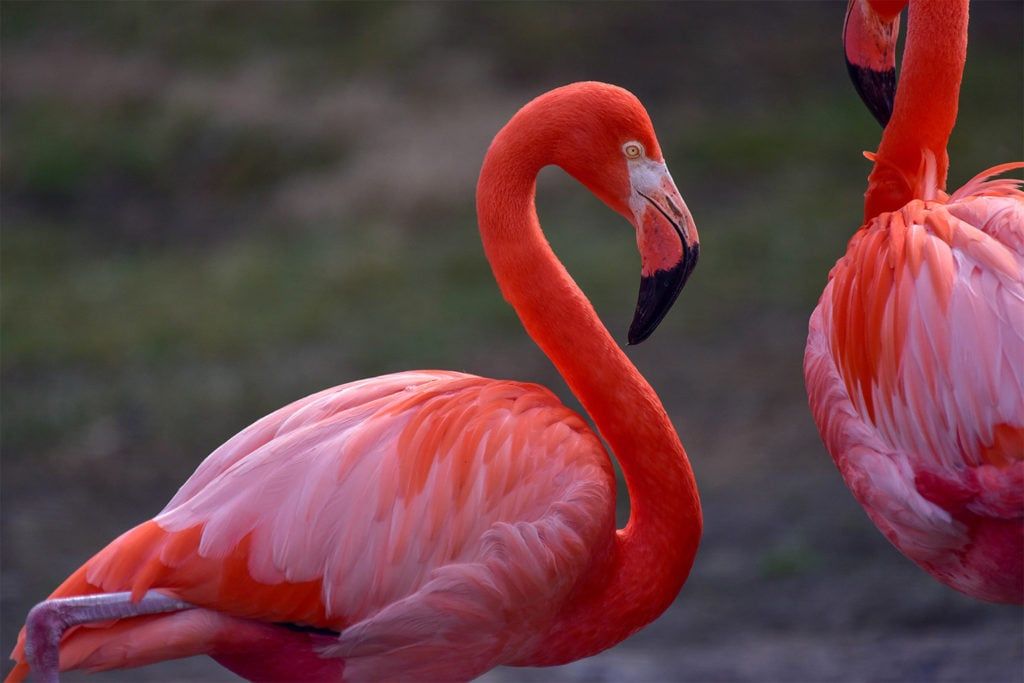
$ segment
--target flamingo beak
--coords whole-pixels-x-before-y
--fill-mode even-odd
[[[905,2],[875,2],[876,8],[867,0],[849,0],[843,32],[843,41],[848,72],[856,90],[867,107],[884,129],[892,115],[896,86],[895,54],[899,28],[899,13]]]
[[[699,252],[699,243],[695,223],[664,163],[645,159],[629,161],[631,191],[630,202],[642,264],[642,274],[636,309],[628,334],[628,344],[633,345],[642,342],[652,334],[672,306],[697,263]]]

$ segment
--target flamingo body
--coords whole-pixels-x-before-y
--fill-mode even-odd
[[[405,372],[342,385],[299,400],[254,423],[213,452],[157,517],[127,532],[97,554],[50,597],[126,590],[140,596],[153,586],[190,603],[214,606],[234,619],[203,617],[216,636],[205,638],[210,655],[253,669],[270,639],[296,649],[297,632],[277,629],[254,641],[250,652],[240,647],[233,629],[247,621],[298,624],[341,633],[330,645],[319,643],[353,678],[403,676],[475,675],[501,662],[529,662],[570,590],[587,570],[592,550],[613,531],[614,474],[602,445],[583,420],[543,387],[446,372]],[[107,662],[70,634],[62,647],[67,667],[105,668]],[[174,640],[176,631],[196,628],[197,615],[184,620],[179,612],[142,625]]]
[[[878,215],[852,238],[846,255],[837,263],[811,320],[805,362],[805,375],[813,414],[827,447],[851,490],[886,537],[910,558],[946,584],[985,600],[1016,602],[1024,601],[1024,537],[1021,512],[1024,507],[1024,301],[1024,197],[1011,181],[984,181],[983,176],[1006,169],[991,169],[947,199],[913,200],[898,211]]]
[[[990,178],[1024,166],[1024,162],[1004,164],[983,172],[950,196],[944,190],[949,162],[946,146],[957,115],[960,84],[967,50],[968,0],[910,0],[905,55],[895,99],[877,85],[896,81],[885,76],[893,66],[899,14],[908,1],[850,0],[844,36],[850,70],[859,93],[886,128],[877,153],[865,155],[874,162],[865,197],[865,221],[834,268],[810,323],[804,368],[811,409],[825,444],[854,495],[885,536],[906,555],[944,584],[982,600],[1024,603],[1024,195],[1017,180]]]
[[[306,397],[256,422],[209,455],[159,515],[122,535],[87,562],[31,612],[12,657],[18,662],[7,681],[20,681],[31,668],[49,683],[67,669],[104,670],[204,654],[251,680],[468,680],[497,665],[549,665],[571,661],[609,648],[658,616],[677,595],[691,567],[701,529],[700,501],[685,452],[656,394],[613,340],[544,239],[533,203],[536,174],[544,165],[559,164],[635,225],[642,262],[641,292],[629,339],[638,343],[651,334],[681,290],[697,259],[696,229],[663,161],[647,113],[632,94],[604,83],[578,83],[551,91],[526,105],[499,133],[485,158],[477,193],[481,235],[497,280],[530,334],[557,366],[619,460],[631,495],[631,519],[625,529],[615,530],[615,479],[608,452],[584,420],[541,386],[440,371],[404,372],[346,384]]]

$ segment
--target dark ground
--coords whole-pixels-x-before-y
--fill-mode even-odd
[[[845,3],[476,4],[79,4],[6,2],[0,8],[0,91],[2,264],[2,643],[7,652],[28,608],[114,535],[156,513],[207,452],[243,426],[281,404],[325,386],[405,368],[442,367],[546,383],[571,402],[563,384],[500,299],[478,246],[472,210],[475,175],[490,136],[529,98],[558,84],[587,78],[616,82],[636,92],[649,107],[675,179],[696,217],[702,238],[702,262],[673,312],[649,343],[628,351],[664,399],[694,462],[705,508],[705,534],[692,577],[670,611],[646,630],[601,656],[558,669],[493,671],[489,681],[1024,681],[1024,613],[1018,608],[978,603],[936,584],[888,545],[846,491],[810,421],[800,370],[806,323],[830,267],[856,227],[868,164],[858,154],[875,146],[880,132],[847,83],[838,40]],[[953,187],[995,163],[1024,157],[1024,6],[1019,2],[975,2],[960,118],[951,145]],[[623,338],[634,300],[638,264],[628,226],[556,171],[543,173],[539,201],[546,232],[617,337]],[[122,681],[231,680],[210,661],[195,659],[92,679]]]

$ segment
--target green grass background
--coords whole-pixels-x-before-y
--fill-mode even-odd
[[[27,608],[117,532],[154,514],[204,456],[232,433],[280,404],[327,386],[400,369],[441,367],[542,382],[574,401],[498,294],[478,243],[473,206],[475,176],[490,136],[530,97],[572,80],[597,79],[624,85],[643,99],[652,115],[667,161],[701,231],[701,263],[675,308],[649,343],[628,352],[659,390],[687,445],[703,486],[709,528],[693,579],[655,642],[664,649],[703,638],[721,647],[734,629],[871,639],[894,623],[910,633],[922,622],[957,641],[963,628],[1005,634],[996,654],[979,655],[997,676],[1020,676],[1020,612],[973,603],[934,584],[888,547],[846,492],[807,415],[799,366],[807,320],[833,263],[857,226],[868,164],[859,153],[876,146],[880,131],[848,84],[839,41],[845,2],[516,3],[7,3],[0,6],[0,282],[0,370],[2,374],[3,648],[9,647]],[[1021,2],[975,2],[959,122],[950,145],[952,187],[996,163],[1023,157],[1024,75]],[[630,227],[556,170],[543,172],[537,201],[546,233],[617,338],[623,341],[636,295],[639,264]],[[943,639],[937,653],[892,653],[912,678],[936,657],[939,679],[972,664]],[[763,679],[764,667],[744,674],[737,653],[724,649],[711,677]],[[806,609],[775,605],[789,590],[820,596]],[[840,599],[850,590],[879,598],[876,612]],[[846,681],[824,664],[803,672]],[[216,669],[146,676],[216,676]],[[850,681],[872,672],[853,667]]]

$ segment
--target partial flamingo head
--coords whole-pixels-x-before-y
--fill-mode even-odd
[[[870,111],[883,127],[887,125],[893,110],[896,85],[896,73],[895,62],[900,13],[908,0],[849,0],[843,32],[843,40],[848,71],[858,93]]]
[[[699,255],[699,241],[694,221],[668,170],[647,111],[634,95],[619,87],[597,82],[581,82],[558,88],[537,98],[522,109],[505,129],[516,129],[518,120],[529,121],[530,132],[539,152],[531,161],[538,168],[550,164],[557,165],[582,183],[611,208],[626,217],[635,228],[641,259],[642,276],[636,310],[628,335],[629,344],[640,343],[650,336],[672,306],[694,268]]]
[[[641,281],[636,310],[628,334],[628,344],[637,344],[648,338],[667,313],[696,265],[699,254],[699,242],[695,224],[687,207],[673,181],[664,161],[646,155],[644,147],[637,141],[628,141],[621,146],[627,161],[630,190],[628,216],[636,229],[638,246],[641,256]]]

